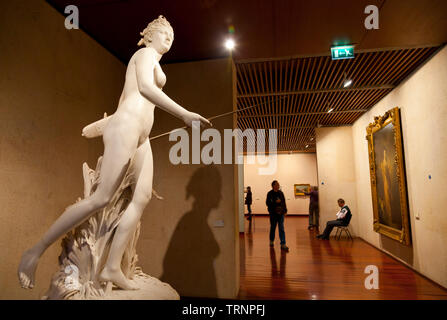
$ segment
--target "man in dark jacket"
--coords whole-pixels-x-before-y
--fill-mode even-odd
[[[248,215],[247,220],[251,221],[252,219],[252,213],[251,209],[252,201],[252,195],[251,188],[249,185],[247,188],[247,194],[245,198],[245,204],[247,205]]]
[[[344,199],[339,198],[341,199],[338,199],[338,204],[341,209],[340,210],[336,215],[338,219],[334,220],[328,221],[325,229],[323,233],[317,236],[317,238],[325,240],[329,240],[329,237],[331,232],[335,226],[348,226],[352,216],[351,212],[349,208],[345,203]]]
[[[289,249],[286,245],[285,233],[284,228],[284,217],[287,212],[287,209],[284,195],[280,188],[278,181],[274,180],[272,183],[272,190],[268,192],[266,200],[266,205],[267,205],[270,218],[270,246],[274,246],[274,242],[276,227],[278,224],[279,235],[281,247],[282,250],[289,251]]]

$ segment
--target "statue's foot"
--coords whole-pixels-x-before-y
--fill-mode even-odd
[[[132,283],[132,281],[126,278],[120,269],[116,270],[108,269],[110,268],[105,267],[99,276],[99,280],[103,282],[111,282],[120,288],[124,290],[137,290],[139,287]]]
[[[35,253],[33,249],[29,249],[22,256],[21,261],[19,265],[18,271],[18,275],[19,281],[22,287],[26,289],[30,289],[34,287],[34,277],[37,265],[39,259],[39,255]]]

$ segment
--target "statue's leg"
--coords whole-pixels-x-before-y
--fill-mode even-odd
[[[23,254],[18,271],[19,280],[23,288],[32,288],[34,285],[34,276],[38,261],[40,257],[49,246],[68,232],[82,223],[95,212],[107,204],[120,184],[128,167],[129,160],[135,153],[137,145],[137,139],[132,143],[130,133],[126,136],[117,130],[108,133],[104,138],[105,149],[100,172],[100,182],[97,189],[91,196],[80,201],[68,207],[59,218],[55,221],[37,244]]]
[[[100,275],[99,281],[110,281],[119,287],[126,290],[133,290],[137,288],[130,280],[126,278],[121,269],[121,263],[124,252],[132,235],[135,231],[137,225],[146,206],[150,200],[152,195],[153,165],[152,152],[148,140],[138,148],[134,160],[134,166],[136,181],[132,199],[122,216],[114,236],[105,266]]]

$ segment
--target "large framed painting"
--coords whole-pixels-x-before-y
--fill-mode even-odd
[[[375,117],[374,122],[369,124],[366,130],[367,134],[371,184],[374,219],[374,229],[375,231],[398,241],[403,244],[407,245],[411,245],[411,236],[410,232],[406,182],[402,141],[400,111],[397,107],[386,112],[383,116]]]
[[[310,191],[310,184],[295,184],[294,187],[294,192],[295,196],[305,196],[305,193],[309,193]]]

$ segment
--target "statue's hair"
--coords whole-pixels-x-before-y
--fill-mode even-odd
[[[152,33],[157,30],[159,30],[163,28],[169,28],[173,33],[173,28],[164,16],[160,15],[159,17],[148,24],[148,25],[140,34],[142,37],[138,43],[138,46],[151,42]]]

